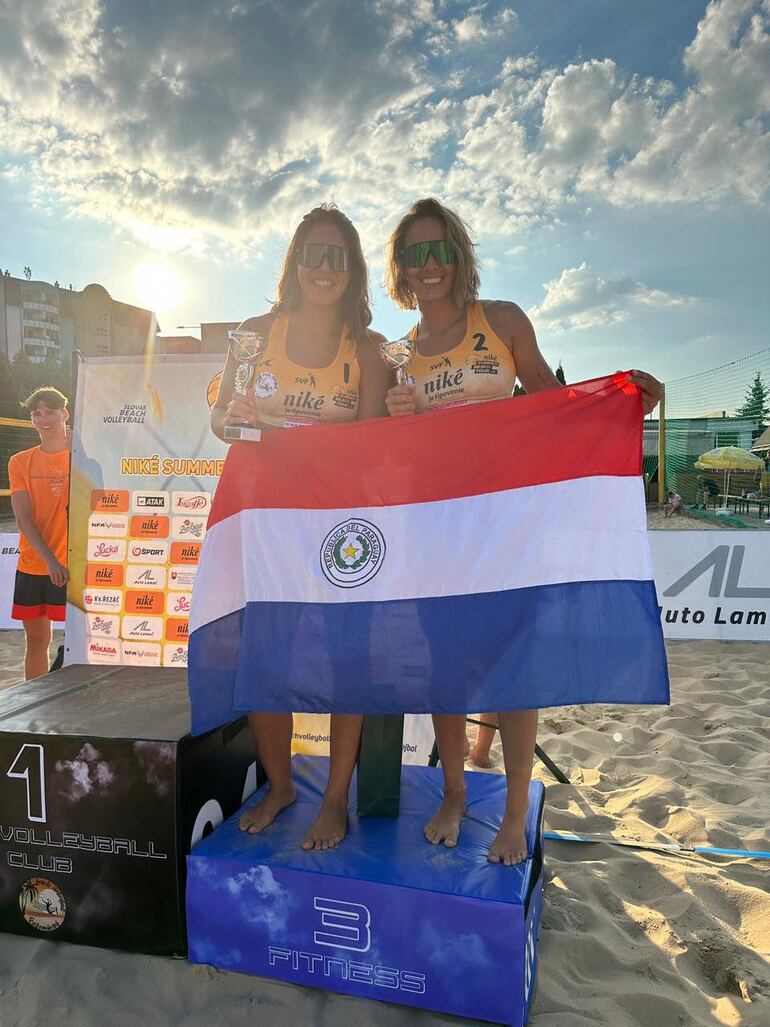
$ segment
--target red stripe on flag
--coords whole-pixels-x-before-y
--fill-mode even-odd
[[[441,500],[598,475],[633,476],[641,474],[643,417],[640,393],[625,373],[510,399],[476,404],[407,417],[265,432],[260,443],[238,443],[231,446],[214,500],[209,526],[245,508],[315,509],[372,507]]]

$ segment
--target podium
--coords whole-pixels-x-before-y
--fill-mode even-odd
[[[530,858],[517,868],[489,864],[485,856],[502,818],[506,779],[498,775],[467,773],[468,811],[457,848],[428,845],[421,830],[441,800],[442,778],[440,769],[404,766],[400,818],[351,816],[345,843],[328,852],[304,852],[298,843],[316,815],[328,772],[326,757],[296,756],[293,760],[293,775],[299,799],[259,836],[240,833],[235,814],[188,855],[187,914],[190,960],[199,963],[380,1000],[519,1026],[526,1022],[536,972],[536,938],[542,902],[542,839],[543,785],[531,783],[527,835]]]
[[[0,931],[154,954],[184,955],[187,949],[184,916],[185,857],[190,848],[236,809],[258,786],[254,741],[245,718],[196,738],[191,738],[185,671],[136,667],[72,666],[0,691]]]

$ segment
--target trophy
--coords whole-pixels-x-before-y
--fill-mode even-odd
[[[234,378],[234,392],[243,395],[247,394],[253,383],[256,364],[264,349],[266,340],[261,333],[239,328],[228,332],[230,351],[238,362]],[[225,425],[224,436],[226,441],[260,441],[261,431],[247,423]]]
[[[383,360],[390,366],[395,369],[397,384],[401,386],[408,384],[408,370],[413,358],[415,343],[408,335],[394,341],[384,340],[380,343],[380,354]]]

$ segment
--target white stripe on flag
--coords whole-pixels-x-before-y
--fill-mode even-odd
[[[218,523],[207,534],[202,562],[195,584],[190,624],[191,631],[243,607],[248,601],[327,603],[366,602],[483,593],[558,583],[615,580],[651,580],[653,576],[646,531],[645,505],[641,479],[634,477],[583,478],[437,502],[344,510],[248,509]],[[367,520],[381,532],[386,549],[377,574],[358,587],[340,587],[328,581],[321,567],[321,547],[329,531],[352,518]]]

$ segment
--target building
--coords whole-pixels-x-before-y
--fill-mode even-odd
[[[201,337],[202,351],[206,353],[223,353],[227,352],[229,344],[228,333],[231,330],[237,328],[241,321],[228,322],[201,323]]]
[[[34,363],[43,363],[47,358],[64,359],[77,350],[85,356],[142,354],[154,348],[159,327],[152,311],[114,300],[103,286],[94,283],[79,291],[40,281],[31,281],[2,274],[0,278],[0,355],[11,361],[21,351]]]

